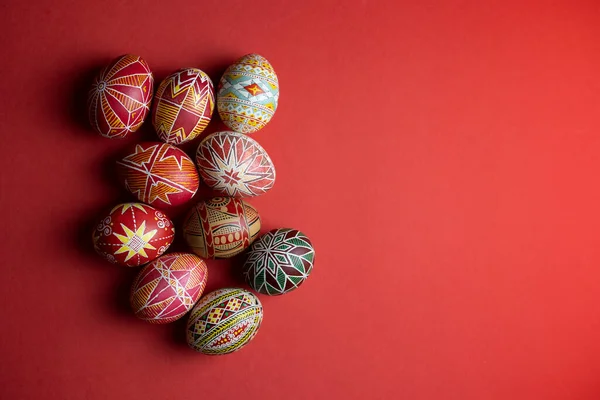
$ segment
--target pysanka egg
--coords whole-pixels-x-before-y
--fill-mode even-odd
[[[226,258],[231,257],[241,252],[249,246],[259,234],[261,223],[258,213],[253,207],[240,199],[228,197],[218,197],[197,203],[188,213],[184,220],[183,227],[183,236],[187,243],[194,253],[204,258]]]
[[[147,63],[141,57],[133,55],[124,55],[112,61],[95,79],[88,95],[88,113],[90,124],[101,135],[108,138],[122,138],[135,131],[142,125],[148,113],[153,93],[153,76]]]
[[[166,251],[173,241],[175,229],[171,220],[160,211],[148,205],[141,203],[126,203],[115,206],[97,225],[93,233],[93,242],[96,252],[112,263],[130,267],[142,265],[155,259]]]
[[[279,85],[277,75],[268,60],[257,54],[248,54],[239,59],[227,69],[220,80],[217,93],[217,106],[219,114],[224,124],[234,131],[249,134],[262,129],[272,118],[277,108],[279,96]]]
[[[253,339],[258,331],[263,318],[263,308],[258,298],[252,293],[246,290],[237,288],[226,288],[214,291],[201,298],[190,314],[187,325],[187,341],[189,346],[196,351],[209,355],[219,355],[231,353],[240,349]]]
[[[186,68],[178,71],[165,78],[158,87],[152,109],[152,121],[156,131],[161,140],[175,145],[195,139],[206,127],[211,119],[215,104],[215,98],[213,84],[207,74],[197,68]]]
[[[296,289],[305,281],[313,269],[315,253],[311,242],[307,236],[298,230],[283,228],[269,231],[253,243],[248,253],[244,268],[244,275],[251,288],[260,293],[271,295],[280,295]]]
[[[206,285],[207,279],[207,265],[203,260],[194,254],[182,253],[171,253],[163,255],[144,267],[137,276],[132,286],[130,300],[131,306],[137,317],[152,323],[160,324],[172,322],[180,318],[189,311],[200,297]]]
[[[134,150],[117,162],[117,170],[122,182],[126,189],[136,196],[138,200],[160,208],[180,205],[190,200],[198,190],[199,182],[199,177],[193,162],[182,150],[170,144],[155,142],[148,142],[135,145]]]
[[[200,144],[196,153],[196,161],[201,177],[206,184],[221,195],[235,197],[256,196],[264,193],[273,187],[276,175],[274,165],[266,151],[253,139],[246,135],[233,132],[216,132],[206,137]]]

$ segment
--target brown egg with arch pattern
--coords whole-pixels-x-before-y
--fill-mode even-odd
[[[209,200],[197,203],[187,214],[183,223],[183,236],[188,245],[194,253],[204,258],[227,258],[232,257],[246,249],[256,238],[260,232],[261,224],[260,217],[256,209],[246,202],[240,199],[228,197],[216,197]]]

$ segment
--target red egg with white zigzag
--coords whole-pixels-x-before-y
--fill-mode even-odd
[[[185,253],[170,253],[160,257],[144,267],[139,273],[132,286],[130,298],[131,307],[137,317],[151,323],[160,324],[172,322],[184,316],[194,305],[201,295],[206,285],[208,272],[206,263],[199,257],[193,254]]]
[[[135,267],[150,262],[164,253],[173,242],[175,230],[172,221],[160,211],[148,205],[141,203],[124,203],[116,206],[103,218],[97,224],[92,235],[94,247],[97,253],[112,263],[129,267]]]
[[[199,177],[193,161],[184,151],[170,144],[157,142],[138,143],[126,156],[117,161],[117,171],[123,186],[139,200],[155,207],[162,208],[181,205],[192,199],[199,187]]]
[[[145,60],[138,56],[128,54],[116,58],[97,75],[88,94],[88,115],[91,126],[101,135],[108,138],[123,138],[136,131],[143,123],[148,114],[153,94],[154,79],[151,71]]]
[[[276,173],[274,165],[270,157],[257,141],[246,135],[234,132],[224,131],[208,135],[200,144],[196,153],[196,163],[203,181],[220,195],[234,197],[243,197],[256,196],[264,193],[271,189],[275,183]]]

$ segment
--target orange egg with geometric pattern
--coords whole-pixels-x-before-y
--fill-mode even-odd
[[[183,204],[192,199],[199,187],[199,176],[193,161],[184,151],[170,144],[158,142],[145,142],[136,144],[125,157],[117,161],[117,173],[124,187],[140,201],[162,209]]]
[[[103,218],[97,224],[92,235],[94,248],[96,252],[110,262],[116,264],[129,267],[135,267],[150,262],[164,253],[173,242],[175,230],[172,221],[160,211],[148,205],[141,203],[124,203],[116,206]]]

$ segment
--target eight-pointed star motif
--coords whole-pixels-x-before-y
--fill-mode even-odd
[[[148,242],[154,237],[157,232],[156,229],[145,233],[146,227],[145,220],[136,231],[133,231],[123,224],[121,226],[126,235],[122,235],[117,233],[113,233],[122,243],[121,247],[114,254],[128,253],[125,259],[126,262],[136,255],[140,255],[147,258],[148,256],[145,250],[148,249],[155,250],[156,248]]]

